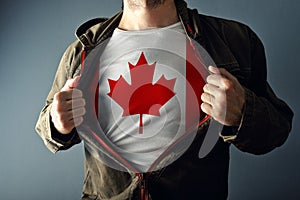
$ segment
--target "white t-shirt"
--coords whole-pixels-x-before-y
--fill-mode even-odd
[[[141,171],[146,172],[151,165],[157,158],[171,143],[185,133],[186,129],[185,124],[186,88],[185,72],[186,58],[186,36],[180,22],[163,28],[135,31],[125,31],[117,28],[110,39],[100,59],[99,77],[98,116],[99,123],[103,131],[112,143],[118,148],[123,150],[122,157],[130,161],[137,168]],[[156,85],[158,81],[160,83],[170,90],[165,90],[173,95],[167,97],[162,105],[155,105],[152,101],[151,95],[147,94],[147,99],[140,97],[147,103],[152,102],[154,110],[148,113],[138,114],[130,111],[130,109],[139,110],[139,108],[130,108],[132,96],[138,97],[140,95],[134,93],[138,87],[147,84],[147,88],[153,95],[157,99],[156,89],[151,90],[152,85]],[[143,67],[135,66],[145,58]],[[119,102],[123,102],[122,106]],[[137,106],[144,105],[142,103]],[[141,70],[139,73],[137,69]]]

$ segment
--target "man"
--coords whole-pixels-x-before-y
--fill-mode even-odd
[[[125,166],[128,171],[118,170],[109,166],[95,155],[90,147],[86,147],[85,172],[85,178],[82,199],[212,199],[227,199],[229,156],[229,145],[233,144],[242,151],[254,154],[264,154],[283,144],[290,133],[293,113],[285,103],[276,97],[266,80],[266,64],[263,46],[257,36],[245,25],[235,22],[198,14],[196,10],[189,10],[184,0],[123,0],[124,6],[122,11],[110,19],[97,19],[89,21],[80,27],[77,32],[78,39],[66,51],[59,66],[53,85],[39,119],[36,128],[48,148],[53,152],[66,149],[80,142],[77,128],[84,124],[88,103],[81,89],[76,88],[81,79],[78,75],[83,73],[86,54],[90,52],[107,39],[111,38],[102,54],[112,54],[117,48],[112,45],[114,41],[120,40],[124,37],[134,38],[139,30],[149,31],[154,30],[159,31],[164,27],[176,27],[188,37],[200,43],[210,55],[217,65],[209,67],[210,74],[206,79],[206,84],[198,90],[202,90],[200,109],[213,119],[224,126],[220,133],[220,138],[211,152],[204,159],[199,159],[198,155],[199,149],[205,137],[206,125],[201,126],[193,142],[182,156],[169,165],[148,176],[146,184],[142,173],[134,173],[130,168]],[[99,119],[108,132],[112,130],[109,122],[105,123]],[[100,108],[103,101],[101,95],[97,95]],[[128,138],[124,137],[121,143],[126,148],[131,148],[123,143]],[[121,142],[111,137],[113,143]],[[100,148],[108,144],[104,142]],[[118,155],[112,158],[118,160]],[[99,85],[101,93],[101,79]]]

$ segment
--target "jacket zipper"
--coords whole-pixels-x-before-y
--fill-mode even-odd
[[[155,165],[159,162],[156,162],[161,159],[157,159],[150,168],[150,172],[143,174],[145,173],[140,173],[116,152],[110,147],[96,134],[90,129],[87,126],[86,128],[88,131],[101,145],[121,163],[128,169],[133,172],[135,172],[139,179],[139,192],[140,200],[151,200],[148,189],[148,179],[151,174],[151,170],[154,170]],[[81,74],[83,73],[85,65],[85,60],[87,52],[87,51],[83,46],[81,54]],[[166,152],[177,144],[188,135],[189,135],[189,131],[187,134],[180,138],[167,149],[162,155],[164,155]],[[187,31],[184,26],[183,26],[187,36],[190,42],[190,44],[195,51],[199,53],[193,44],[192,41],[187,33]],[[209,119],[210,117],[208,114],[206,117],[199,122],[197,127],[201,125]],[[189,24],[187,24],[188,31],[192,34],[193,32]],[[180,19],[182,23],[182,19],[180,18]],[[198,57],[196,53],[194,54]],[[160,158],[162,157],[161,155]]]
[[[148,178],[151,173],[152,172],[147,172],[149,173],[137,173],[138,176],[140,181],[139,184],[139,194],[140,200],[151,200],[151,198],[149,194],[148,187]]]
[[[85,65],[85,60],[87,51],[86,51],[85,47],[82,48],[81,57],[81,75],[83,73]]]

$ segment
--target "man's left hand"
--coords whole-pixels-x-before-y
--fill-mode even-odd
[[[207,78],[207,83],[204,87],[204,92],[201,97],[202,101],[201,109],[207,114],[213,117],[217,121],[224,125],[229,126],[239,126],[242,116],[242,111],[245,101],[245,90],[236,78],[226,70],[223,68],[218,68],[210,66],[209,69],[212,73]]]

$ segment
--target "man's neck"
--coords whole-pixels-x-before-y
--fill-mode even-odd
[[[169,25],[173,24],[179,21],[177,13],[175,4],[173,0],[167,0],[162,4],[156,7],[152,8],[147,7],[146,3],[143,5],[139,5],[135,6],[129,5],[127,0],[124,0],[124,6],[123,15],[119,24],[119,28],[125,30],[139,30],[157,28],[165,27]]]

